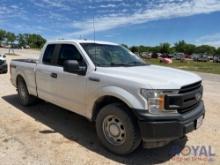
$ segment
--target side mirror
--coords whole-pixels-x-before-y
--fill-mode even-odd
[[[86,67],[80,67],[78,61],[74,60],[68,60],[64,61],[64,67],[63,67],[65,72],[73,73],[76,74],[81,75],[85,75],[86,73]]]

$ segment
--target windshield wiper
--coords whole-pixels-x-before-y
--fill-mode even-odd
[[[122,66],[126,67],[131,66],[129,64],[117,63],[111,63],[110,66],[118,67],[119,65],[119,67]]]
[[[142,63],[137,61],[134,61],[129,63],[126,65],[133,66],[141,66],[148,65],[146,63]]]
[[[117,67],[121,67],[119,66],[126,67],[138,66],[142,66],[147,65],[147,64],[135,61],[128,63],[111,63],[110,66]]]

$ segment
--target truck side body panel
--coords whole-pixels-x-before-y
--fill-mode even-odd
[[[12,61],[11,64],[11,76],[12,74],[11,80],[13,85],[15,86],[17,85],[16,82],[18,76],[22,76],[23,80],[24,79],[28,89],[29,93],[34,96],[37,96],[37,89],[35,77],[35,71],[36,63],[29,63],[17,61]]]

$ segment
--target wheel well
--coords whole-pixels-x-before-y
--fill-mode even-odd
[[[110,104],[115,103],[120,103],[127,107],[128,109],[129,107],[129,106],[121,100],[113,96],[104,96],[100,98],[96,101],[94,107],[93,105],[93,110],[92,121],[95,121],[98,114],[103,107]]]

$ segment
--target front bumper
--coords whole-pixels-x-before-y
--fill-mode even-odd
[[[183,114],[172,114],[165,116],[159,116],[150,114],[140,110],[135,110],[135,113],[138,119],[138,122],[142,137],[144,142],[153,142],[166,141],[170,141],[182,137],[186,134],[196,129],[196,123],[198,118],[202,116],[204,117],[205,115],[205,110],[204,106],[203,101],[201,101],[198,106],[194,109],[190,111]]]

